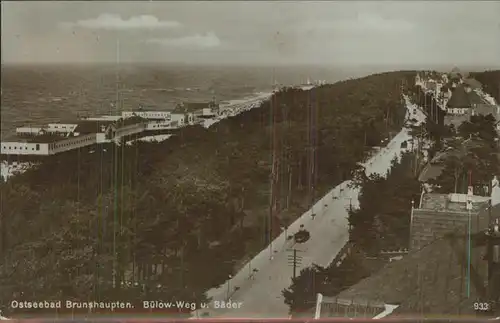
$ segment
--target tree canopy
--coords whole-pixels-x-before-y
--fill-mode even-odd
[[[205,291],[224,282],[228,275],[239,268],[244,260],[265,246],[269,239],[278,235],[281,227],[287,225],[301,214],[328,189],[351,176],[359,161],[392,132],[399,131],[404,122],[405,110],[400,93],[402,81],[411,82],[416,72],[391,72],[321,86],[308,91],[289,88],[275,94],[259,108],[222,121],[208,129],[197,126],[181,129],[169,140],[159,143],[137,143],[131,146],[107,144],[68,152],[44,159],[40,165],[1,184],[2,208],[0,212],[0,306],[6,306],[12,299],[139,300],[148,295],[161,295],[163,299],[204,300]],[[272,190],[272,217],[269,213],[271,186]]]
[[[498,135],[494,127],[495,119],[490,115],[484,116],[481,115],[477,116],[471,116],[470,120],[464,122],[458,127],[457,132],[459,136],[448,142],[448,151],[441,153],[444,165],[444,169],[438,177],[430,181],[436,188],[437,192],[447,193],[451,192],[462,193],[467,193],[467,188],[471,183],[475,188],[475,192],[480,192],[487,195],[483,187],[488,186],[493,175],[500,173],[500,167],[499,152],[497,146]]]

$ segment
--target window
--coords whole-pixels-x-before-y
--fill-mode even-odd
[[[40,149],[40,145],[38,144],[36,144],[36,150],[39,151]]]

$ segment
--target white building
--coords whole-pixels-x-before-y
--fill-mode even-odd
[[[20,139],[6,142],[1,142],[1,154],[8,155],[24,155],[45,156],[52,155],[63,152],[88,146],[96,143],[96,133],[79,136],[66,138],[58,136],[42,136],[26,139],[18,138]]]
[[[171,123],[173,127],[181,127],[185,125],[185,114],[175,113],[174,112],[171,116],[172,120],[171,118],[172,123]]]
[[[41,131],[45,128],[42,126],[25,126],[21,127],[17,127],[16,130],[16,134],[19,135],[23,135],[34,136],[43,134],[43,131]]]
[[[89,121],[117,121],[123,118],[122,117],[122,116],[104,115],[103,116],[93,117],[81,117],[80,120]]]
[[[469,109],[467,108],[449,108],[448,106],[447,111],[448,114],[457,115],[464,115],[468,113]]]
[[[3,155],[31,155],[46,156],[50,154],[49,147],[49,143],[34,143],[27,141],[20,140],[18,141],[13,141],[1,142],[1,146],[0,153]]]
[[[97,141],[96,134],[89,134],[73,137],[72,137],[51,143],[49,143],[49,155],[53,155],[59,153],[76,149],[81,148],[95,144]]]
[[[172,125],[172,121],[153,121],[146,123],[146,125],[145,130],[148,131],[167,130],[171,129],[175,129]]]
[[[78,124],[73,124],[55,123],[50,123],[42,130],[51,133],[57,133],[66,134],[73,133]]]
[[[192,125],[196,124],[195,115],[192,113],[172,113],[171,116],[171,126],[175,128],[183,127],[187,125]]]
[[[169,111],[126,111],[122,112],[122,117],[125,118],[130,118],[135,116],[150,120],[165,120],[170,121],[171,119],[171,112]]]
[[[42,126],[25,126],[16,128],[16,134],[22,136],[37,136],[42,135],[48,133],[54,134],[58,134],[66,136],[73,133],[78,124],[54,123],[49,123],[48,125]]]
[[[126,125],[122,125],[118,123],[117,124],[113,123],[107,127],[105,132],[106,134],[106,139],[111,140],[115,140],[115,141],[119,140],[124,137],[136,134],[143,132],[146,128],[146,123],[137,123]]]
[[[198,118],[209,118],[217,116],[218,111],[213,110],[215,109],[206,108],[202,108],[204,109],[195,112],[195,116]]]

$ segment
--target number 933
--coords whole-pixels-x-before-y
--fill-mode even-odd
[[[489,311],[491,308],[490,304],[486,302],[476,302],[472,305],[474,306],[474,310],[479,311]]]

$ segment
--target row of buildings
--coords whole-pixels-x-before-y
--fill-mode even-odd
[[[182,127],[199,124],[219,118],[228,113],[226,110],[220,109],[218,104],[213,101],[206,103],[187,103],[179,105],[174,111],[144,111],[140,109],[136,111],[124,111],[119,115],[108,115],[93,117],[80,117],[75,122],[51,123],[44,125],[27,125],[16,128],[16,134],[7,140],[1,142],[0,146],[2,155],[46,156],[97,144],[113,142],[119,143],[123,139],[132,136],[145,136],[156,133],[173,131]]]
[[[422,75],[418,74],[415,81],[416,85],[422,87],[428,93],[432,93],[440,108],[446,112],[445,120],[445,124],[452,124],[457,125],[468,119],[472,115],[485,115],[492,114],[497,120],[497,128],[500,132],[500,108],[491,96],[482,91],[482,84],[477,80],[468,77],[467,73],[461,72],[458,68],[454,68],[450,73],[437,74],[433,75]]]
[[[409,243],[409,250],[397,254],[399,260],[389,263],[376,273],[333,297],[328,297],[318,294],[314,316],[316,318],[346,317],[379,319],[385,317],[391,318],[456,317],[498,316],[500,308],[500,183],[497,174],[492,174],[492,181],[482,186],[472,186],[470,179],[459,180],[467,186],[466,193],[435,193],[428,181],[440,175],[444,168],[426,167],[418,179],[423,184],[419,203],[412,203]],[[431,80],[417,76],[416,83],[429,91],[440,91],[434,95],[441,100],[441,108],[453,109],[455,101],[450,101],[458,89],[463,88],[467,94],[478,91],[465,83],[461,74],[455,69],[450,73],[441,77],[433,75]],[[445,149],[442,153],[438,153],[427,166],[437,159],[447,159],[451,154],[460,159],[470,150],[484,144],[477,140],[469,139],[457,150]],[[452,91],[448,101],[446,95],[441,95],[443,84],[450,84],[450,80],[455,83],[453,91],[449,87],[445,92]],[[470,105],[463,108],[468,110],[468,116],[478,112],[477,106]],[[497,109],[495,102],[489,103]]]

